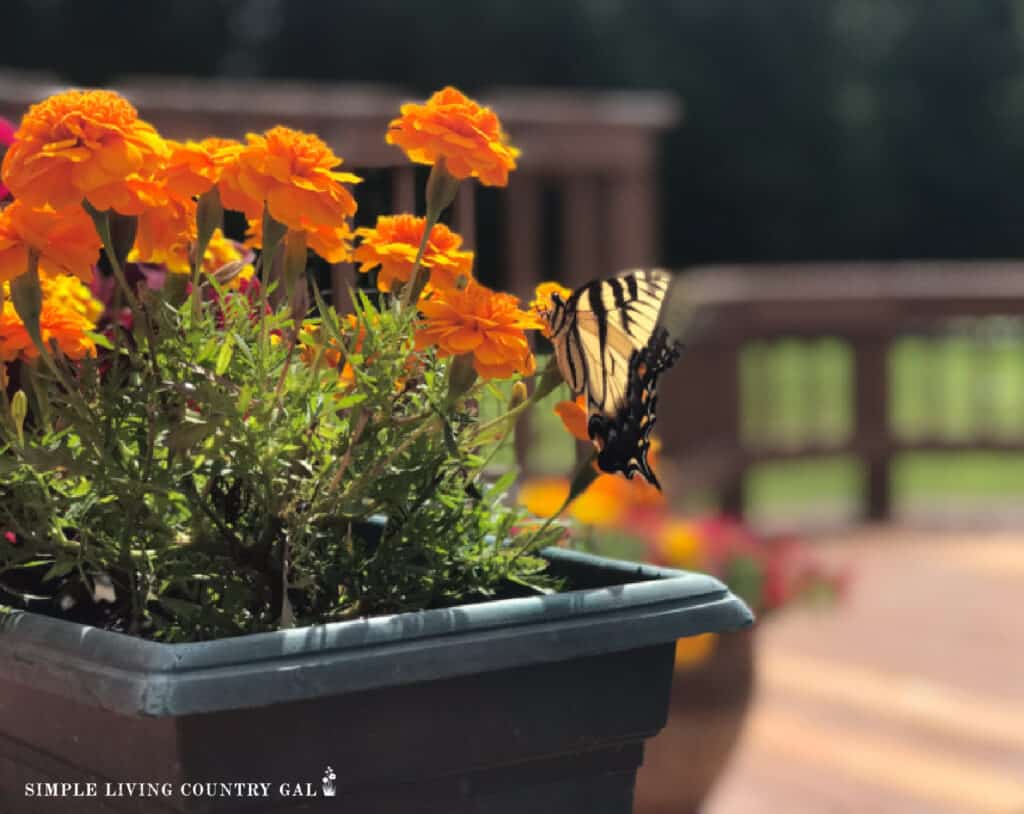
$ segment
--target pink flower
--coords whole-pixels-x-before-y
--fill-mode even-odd
[[[0,116],[0,161],[7,149],[13,142],[16,129],[12,123]],[[0,200],[4,199],[9,195],[9,191],[0,180]]]

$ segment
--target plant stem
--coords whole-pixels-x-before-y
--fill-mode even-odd
[[[439,220],[441,211],[431,211],[428,207],[423,234],[413,266],[409,281],[403,289],[401,299],[402,310],[407,311],[412,303],[416,302],[427,281],[422,279],[421,268],[422,261],[433,228]]]
[[[353,451],[369,421],[369,414],[364,409],[357,420],[355,428],[350,438],[349,445],[344,454],[338,469],[332,479],[328,489],[328,494],[335,492],[340,482],[350,463]]]
[[[528,398],[515,407],[501,415],[476,427],[474,433],[474,439],[491,429],[511,419],[516,418],[549,393],[541,393],[540,388],[535,388]],[[547,366],[541,375],[542,379],[556,364],[553,355]]]

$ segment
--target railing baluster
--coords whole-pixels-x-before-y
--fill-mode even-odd
[[[888,337],[873,336],[860,339],[854,346],[856,445],[866,468],[866,518],[873,520],[884,520],[890,516],[889,464],[892,453],[887,411],[889,389],[887,356],[889,345]]]

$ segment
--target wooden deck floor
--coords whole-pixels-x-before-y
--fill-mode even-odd
[[[844,604],[827,612],[798,609],[765,622],[758,635],[758,695],[739,748],[704,814],[946,814],[950,812],[990,812],[1024,814],[1024,532],[958,534],[887,529],[862,529],[820,541],[827,557],[852,564],[856,576]]]

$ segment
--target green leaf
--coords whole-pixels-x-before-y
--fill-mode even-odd
[[[335,409],[339,410],[343,410],[358,404],[366,400],[367,396],[365,393],[354,393],[341,398],[335,405]]]
[[[201,442],[216,430],[217,426],[214,422],[198,421],[184,421],[171,428],[167,434],[165,442],[169,448],[179,451],[186,451]]]
[[[229,334],[224,337],[224,341],[217,356],[215,371],[218,376],[223,375],[230,364],[233,355],[234,347],[233,334]]]
[[[43,581],[49,581],[66,575],[72,571],[77,567],[77,560],[63,560],[55,563],[43,576]]]
[[[159,597],[159,603],[172,613],[185,619],[192,619],[201,614],[202,610],[201,606],[193,602],[170,597]]]
[[[87,331],[86,335],[94,344],[107,350],[114,350],[115,346],[106,335],[97,332]]]
[[[486,503],[491,506],[495,505],[509,490],[515,482],[518,475],[518,470],[513,468],[501,476],[487,491],[485,497]]]

